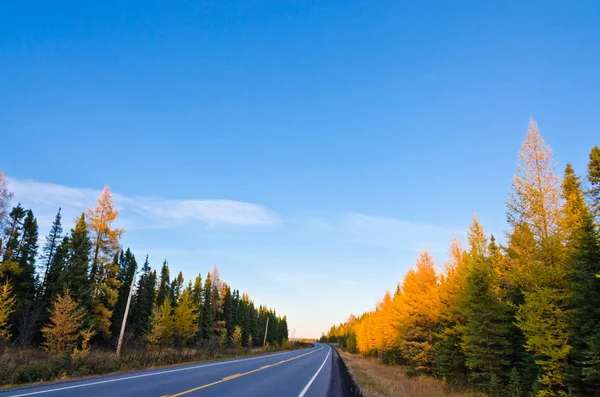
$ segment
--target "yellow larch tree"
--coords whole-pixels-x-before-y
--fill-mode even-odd
[[[169,297],[168,296],[160,307],[155,306],[153,310],[151,329],[148,338],[148,344],[151,346],[163,346],[171,343],[174,330],[173,308]]]
[[[514,177],[511,195],[508,202],[508,220],[513,230],[509,233],[508,264],[513,281],[517,289],[521,290],[525,298],[524,303],[519,306],[516,317],[518,326],[525,336],[525,348],[533,353],[536,363],[539,368],[536,389],[537,396],[560,396],[566,393],[564,374],[566,359],[570,350],[567,328],[568,320],[568,295],[566,289],[566,251],[564,245],[564,231],[561,227],[561,213],[562,205],[559,180],[554,171],[555,167],[551,155],[551,150],[541,137],[536,122],[530,119],[526,138],[519,156],[518,174]]]
[[[12,335],[10,331],[10,327],[9,318],[14,311],[15,311],[16,299],[12,291],[12,288],[10,283],[7,279],[0,288],[0,342],[8,342]]]
[[[47,351],[54,354],[60,354],[69,351],[75,350],[81,335],[81,329],[83,325],[84,313],[79,307],[76,301],[75,302],[72,298],[68,289],[63,294],[58,296],[53,303],[52,309],[50,310],[51,316],[48,324],[41,329],[44,339],[43,347]]]
[[[90,282],[92,289],[92,312],[96,330],[106,338],[110,336],[110,319],[112,315],[112,310],[118,298],[118,289],[120,285],[117,276],[119,269],[117,261],[113,261],[113,256],[119,251],[119,239],[124,232],[124,228],[116,228],[112,225],[120,212],[114,206],[112,195],[107,185],[103,190],[94,209],[87,209],[86,218],[93,242],[92,249],[92,262],[90,272]]]
[[[408,271],[403,281],[399,297],[396,301],[396,310],[398,314],[400,349],[402,355],[409,365],[409,372],[417,374],[432,372],[434,363],[433,332],[439,321],[440,308],[438,277],[436,273],[434,260],[428,252],[424,251],[420,253],[417,259],[416,268]]]
[[[173,329],[176,345],[179,347],[185,344],[195,336],[198,331],[198,310],[193,300],[191,289],[185,289],[182,293],[173,314]]]
[[[460,345],[464,326],[464,316],[461,310],[461,302],[464,298],[464,289],[469,269],[466,254],[462,248],[459,240],[455,237],[450,246],[448,259],[445,264],[445,271],[440,277],[440,325],[435,337],[436,373],[451,382],[458,381],[464,376],[466,370],[464,353]]]

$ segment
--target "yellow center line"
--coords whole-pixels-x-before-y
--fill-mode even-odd
[[[203,385],[171,395],[162,397],[177,397],[197,391],[206,388],[237,378],[251,374],[262,370],[280,365],[314,353],[323,349],[323,346],[319,349],[310,351],[310,352],[284,360],[278,362],[273,364],[265,365],[261,367],[244,373],[240,373],[233,375],[228,376],[221,379],[217,381]]]

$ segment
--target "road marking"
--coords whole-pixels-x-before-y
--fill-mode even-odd
[[[180,368],[158,372],[149,373],[120,378],[94,382],[76,385],[68,386],[21,394],[10,396],[13,397],[20,397],[36,395],[72,389],[85,387],[102,384],[122,381],[171,373],[196,369],[208,367],[217,366],[245,361],[258,360],[256,359],[267,358],[292,353],[288,351],[289,352],[284,352],[241,359],[224,361],[208,364],[204,364],[190,367]],[[6,392],[10,393],[10,389]]]
[[[286,363],[311,354],[321,350],[325,347],[321,346],[318,350],[311,350],[310,352],[284,360],[282,360],[276,363],[267,365],[261,367],[247,372],[225,377],[217,381],[203,385],[168,396],[169,397],[179,397],[199,390],[203,389],[237,378],[261,371],[265,369],[269,368]]]
[[[329,347],[329,351],[325,359],[320,367],[310,380],[305,387],[298,396],[299,397],[303,397],[318,375],[324,366],[328,359],[331,353],[331,347]]]

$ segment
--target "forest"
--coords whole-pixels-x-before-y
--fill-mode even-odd
[[[130,306],[124,330],[123,349],[137,354],[135,366],[171,363],[200,357],[211,358],[215,349],[227,349],[235,353],[257,346],[284,347],[288,338],[287,319],[266,306],[256,306],[248,295],[232,288],[222,280],[216,266],[203,279],[201,274],[186,283],[181,272],[172,278],[167,260],[163,262],[159,272],[151,266],[147,255],[141,267],[130,249],[123,249],[120,241],[125,229],[113,226],[119,214],[108,187],[104,188],[95,207],[84,211],[68,232],[64,230],[60,207],[43,245],[39,247],[38,223],[32,209],[25,209],[18,203],[11,208],[13,197],[8,179],[0,172],[0,300],[0,384],[52,379],[68,373],[85,374],[121,369],[128,363],[113,358],[127,307]],[[113,368],[91,369],[98,361],[112,361]],[[88,356],[95,351],[109,353],[92,358]],[[140,353],[147,363],[141,364]],[[145,354],[159,351],[160,355]]]
[[[349,352],[379,358],[385,363],[405,366],[408,376],[428,375],[442,380],[451,386],[469,387],[493,396],[600,396],[600,150],[597,145],[591,149],[587,169],[583,178],[567,163],[561,178],[557,172],[550,147],[542,138],[535,121],[531,120],[518,159],[518,167],[506,202],[507,232],[501,239],[487,234],[480,220],[475,215],[467,232],[466,245],[458,237],[450,243],[448,259],[439,267],[427,251],[419,252],[414,266],[409,270],[393,292],[387,292],[373,310],[334,326],[320,340],[337,344]]]

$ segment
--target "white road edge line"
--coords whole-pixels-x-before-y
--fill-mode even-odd
[[[306,385],[299,395],[297,396],[299,397],[303,397],[306,393],[314,381],[321,371],[328,359],[331,353],[331,347],[329,347],[329,351],[325,359],[317,371]]]
[[[77,388],[121,381],[159,375],[207,367],[223,365],[233,363],[277,356],[285,354],[293,353],[294,351],[291,352],[284,352],[247,358],[200,365],[163,371],[131,376],[127,377],[94,382],[57,388],[27,393],[12,395],[9,397],[21,397],[42,394]],[[10,390],[5,391],[10,393]]]

